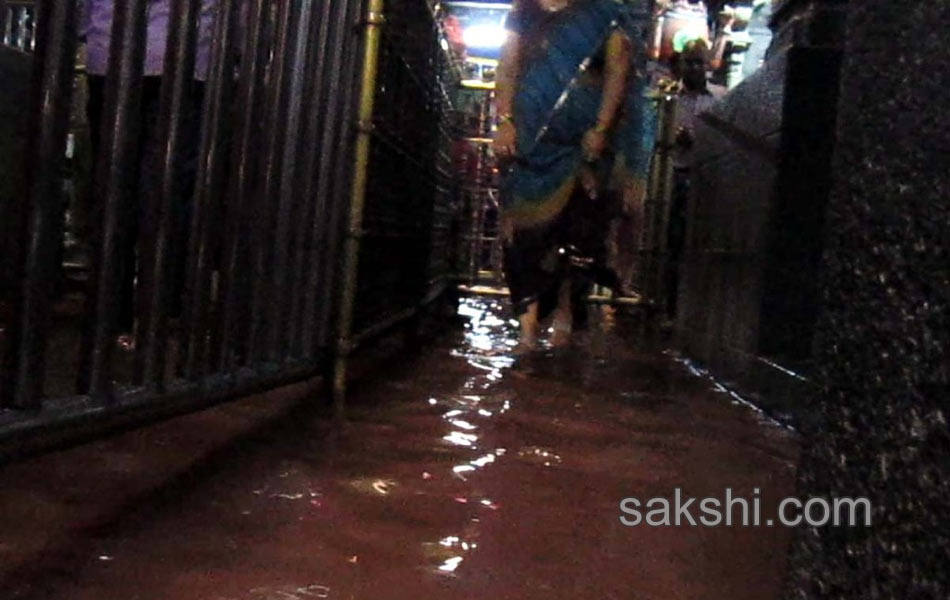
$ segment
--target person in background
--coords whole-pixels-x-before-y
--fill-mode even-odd
[[[593,281],[617,289],[617,277],[606,268],[606,242],[610,219],[616,215],[624,187],[639,173],[642,88],[645,83],[640,66],[646,55],[641,43],[650,20],[645,1],[626,5],[610,0],[520,0],[506,22],[509,32],[497,71],[495,100],[498,123],[493,148],[501,163],[502,236],[505,241],[504,264],[513,310],[520,323],[520,341],[515,353],[530,351],[536,345],[540,320],[553,315],[553,346],[568,343],[572,329],[583,322],[583,299]]]
[[[713,106],[721,93],[714,93],[707,82],[707,73],[709,46],[705,40],[695,39],[687,43],[681,53],[674,55],[671,62],[674,76],[680,79],[673,126],[675,134],[672,156],[673,166],[673,184],[668,233],[668,249],[669,257],[666,275],[666,288],[668,295],[666,300],[667,316],[671,320],[675,316],[678,287],[679,264],[686,243],[686,216],[691,190],[691,176],[694,165],[696,125],[699,115]]]
[[[638,267],[639,237],[644,225],[644,215],[649,173],[656,141],[657,127],[659,116],[650,93],[645,93],[644,97],[640,99],[641,125],[638,130],[639,139],[629,140],[629,143],[640,144],[639,152],[630,154],[636,157],[636,162],[631,165],[633,176],[628,179],[622,190],[622,199],[621,210],[611,225],[611,251],[613,268],[619,278],[615,295],[622,297],[638,297],[633,287],[634,275]]]
[[[160,93],[170,21],[171,0],[147,0],[147,35],[140,109],[136,117],[139,126],[138,149],[138,206],[129,206],[122,216],[119,247],[119,310],[120,344],[127,347],[134,345],[135,283],[141,251],[136,252],[145,210],[146,191],[155,186],[157,182],[149,181],[152,169],[147,167],[159,151],[158,128]],[[173,232],[171,270],[172,299],[171,308],[173,314],[179,310],[184,277],[184,252],[187,242],[188,205],[196,177],[204,80],[208,77],[214,22],[218,7],[218,0],[202,0],[199,18],[194,79],[191,97],[187,99],[183,114],[181,167],[183,175],[180,198],[175,207]],[[93,156],[100,150],[104,113],[105,87],[115,0],[84,0],[80,35],[85,39],[89,94],[87,108]]]

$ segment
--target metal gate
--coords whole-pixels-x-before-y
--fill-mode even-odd
[[[35,40],[22,187],[0,198],[0,208],[18,235],[5,260],[15,270],[11,292],[0,298],[2,373],[0,380],[0,457],[25,454],[98,435],[104,431],[199,409],[222,400],[331,372],[335,364],[338,398],[342,399],[347,356],[359,341],[412,314],[447,288],[455,202],[447,164],[451,71],[434,14],[426,0],[399,3],[385,16],[380,1],[338,0],[217,0],[210,71],[203,92],[193,187],[180,158],[190,142],[187,102],[199,85],[193,78],[201,0],[173,0],[152,150],[141,160],[136,150],[144,137],[136,118],[143,106],[143,69],[149,0],[116,1],[100,140],[92,176],[92,257],[82,280],[63,287],[64,185],[80,3],[76,0],[38,0],[35,13]],[[134,344],[119,345],[121,289],[130,281],[121,255],[129,209],[136,213],[138,231],[134,254]],[[6,0],[0,11],[4,41],[22,43],[21,26],[7,18],[18,1]]]
[[[647,189],[642,205],[638,208],[640,227],[636,241],[636,263],[633,286],[646,302],[655,307],[664,315],[667,311],[669,279],[667,275],[672,267],[668,243],[669,230],[672,210],[673,178],[674,118],[677,102],[676,95],[661,92],[652,94],[653,111],[656,116],[655,124],[656,130],[652,136],[655,141],[647,184]]]

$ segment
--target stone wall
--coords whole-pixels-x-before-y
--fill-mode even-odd
[[[745,395],[781,414],[802,408],[799,399],[812,388],[787,372],[812,374],[813,335],[819,300],[817,277],[822,247],[823,222],[830,186],[844,11],[840,2],[810,0],[778,4],[773,21],[775,35],[769,57],[762,68],[734,89],[700,121],[697,132],[697,163],[693,175],[694,191],[688,213],[688,235],[677,322],[677,342],[684,352],[712,369],[722,379],[744,390]]]
[[[823,311],[818,321],[816,342],[817,374],[825,389],[811,404],[812,417],[801,424],[806,444],[800,475],[800,494],[808,496],[868,496],[875,506],[872,528],[801,530],[793,552],[788,598],[879,599],[950,598],[950,300],[950,114],[946,97],[950,84],[950,60],[944,28],[950,20],[950,3],[861,0],[850,3],[838,118],[833,191],[829,204],[821,280]]]

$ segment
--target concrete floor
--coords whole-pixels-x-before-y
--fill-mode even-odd
[[[622,526],[619,504],[624,497],[671,497],[677,487],[687,496],[723,498],[726,488],[749,499],[759,487],[764,518],[772,515],[780,498],[793,494],[798,438],[693,374],[682,364],[642,343],[605,309],[596,331],[569,353],[537,356],[514,365],[507,352],[515,334],[497,301],[477,299],[461,307],[469,321],[465,331],[353,391],[347,426],[338,430],[327,419],[277,393],[252,398],[96,443],[0,469],[0,598],[6,599],[120,600],[469,599],[768,600],[779,596],[791,530],[782,528]]]

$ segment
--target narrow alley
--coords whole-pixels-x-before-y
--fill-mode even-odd
[[[946,108],[950,55],[940,23],[950,22],[950,2],[777,0],[0,0],[0,600],[948,600],[950,593],[950,122]]]

